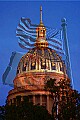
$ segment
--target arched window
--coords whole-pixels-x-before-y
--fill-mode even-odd
[[[43,30],[43,37],[45,37],[45,30]]]
[[[16,98],[13,98],[14,104],[16,104]]]
[[[56,70],[56,63],[55,62],[51,62],[51,68],[52,70]]]
[[[59,62],[60,70],[60,71],[64,72],[64,67],[61,62],[60,64]]]
[[[29,102],[29,96],[23,96],[23,101],[25,102]]]
[[[26,71],[26,65],[23,65],[22,70],[22,71]]]
[[[47,96],[46,95],[42,95],[42,106],[47,106]]]
[[[19,69],[17,69],[17,75],[19,73]]]
[[[18,106],[21,102],[21,96],[16,96],[16,101]]]
[[[33,96],[31,95],[29,95],[29,102],[33,103]]]
[[[36,105],[40,105],[40,95],[36,95],[35,97],[35,101]]]
[[[37,69],[36,68],[36,61],[34,60],[32,61],[31,62],[31,70]]]

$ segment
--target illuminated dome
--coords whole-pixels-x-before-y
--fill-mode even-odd
[[[48,72],[52,72],[63,73],[64,71],[64,67],[62,66],[64,66],[60,56],[53,50],[49,48],[41,48],[43,49],[38,48],[34,47],[36,48],[31,49],[28,53],[23,56],[20,61],[17,69],[17,74],[29,72],[46,72],[44,71]]]
[[[34,48],[32,49],[22,57],[19,63],[17,69],[17,73],[15,74],[17,74],[14,80],[14,85],[15,89],[17,87],[23,87],[28,90],[35,89],[35,85],[37,90],[37,86],[38,88],[39,89],[44,89],[45,81],[46,78],[48,77],[52,78],[56,78],[59,82],[60,78],[64,77],[65,66],[63,62],[61,57],[52,49],[48,47],[48,41],[46,39],[46,29],[42,21],[42,8],[40,9],[41,13],[40,18],[40,23],[36,30],[36,32],[37,36],[35,41]]]

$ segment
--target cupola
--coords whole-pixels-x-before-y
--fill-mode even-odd
[[[40,23],[36,30],[37,34],[36,43],[35,41],[35,46],[39,48],[44,48],[48,47],[48,43],[46,39],[46,29],[42,21],[42,5],[40,8]]]

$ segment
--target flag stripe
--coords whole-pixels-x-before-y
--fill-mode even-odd
[[[20,43],[19,42],[19,46],[24,49],[29,50],[32,48],[29,48]]]
[[[56,41],[56,38],[52,39],[48,39],[49,42],[57,43],[58,45],[62,46],[61,41],[60,43],[57,39]]]
[[[32,44],[28,42],[21,38],[20,39],[23,43],[24,41],[24,44],[29,46],[32,47],[33,46],[34,48],[34,44]]]

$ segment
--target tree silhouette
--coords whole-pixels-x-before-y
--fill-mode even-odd
[[[23,102],[22,102],[18,105],[17,106],[13,105],[9,105],[11,106],[7,105],[6,107],[6,111],[5,116],[6,120],[52,120],[52,117],[48,112],[45,107],[34,105],[31,103],[25,101]]]
[[[55,119],[56,118],[57,120],[57,111],[58,99],[59,95],[58,97],[59,93],[58,95],[59,88],[56,83],[56,79],[49,78],[51,79],[48,79],[45,85],[45,89],[49,91],[50,91],[52,99],[53,99],[53,103],[52,110],[52,115],[54,118]]]
[[[80,112],[79,113],[80,109],[80,95],[77,91],[72,89],[70,82],[68,79],[62,79],[58,82],[56,84],[56,79],[49,78],[51,79],[48,79],[45,85],[45,89],[50,91],[51,95],[52,95],[53,103],[52,112],[52,116],[54,116],[54,119],[63,120],[79,120]]]
[[[0,106],[0,120],[5,120],[5,107],[4,106]]]

